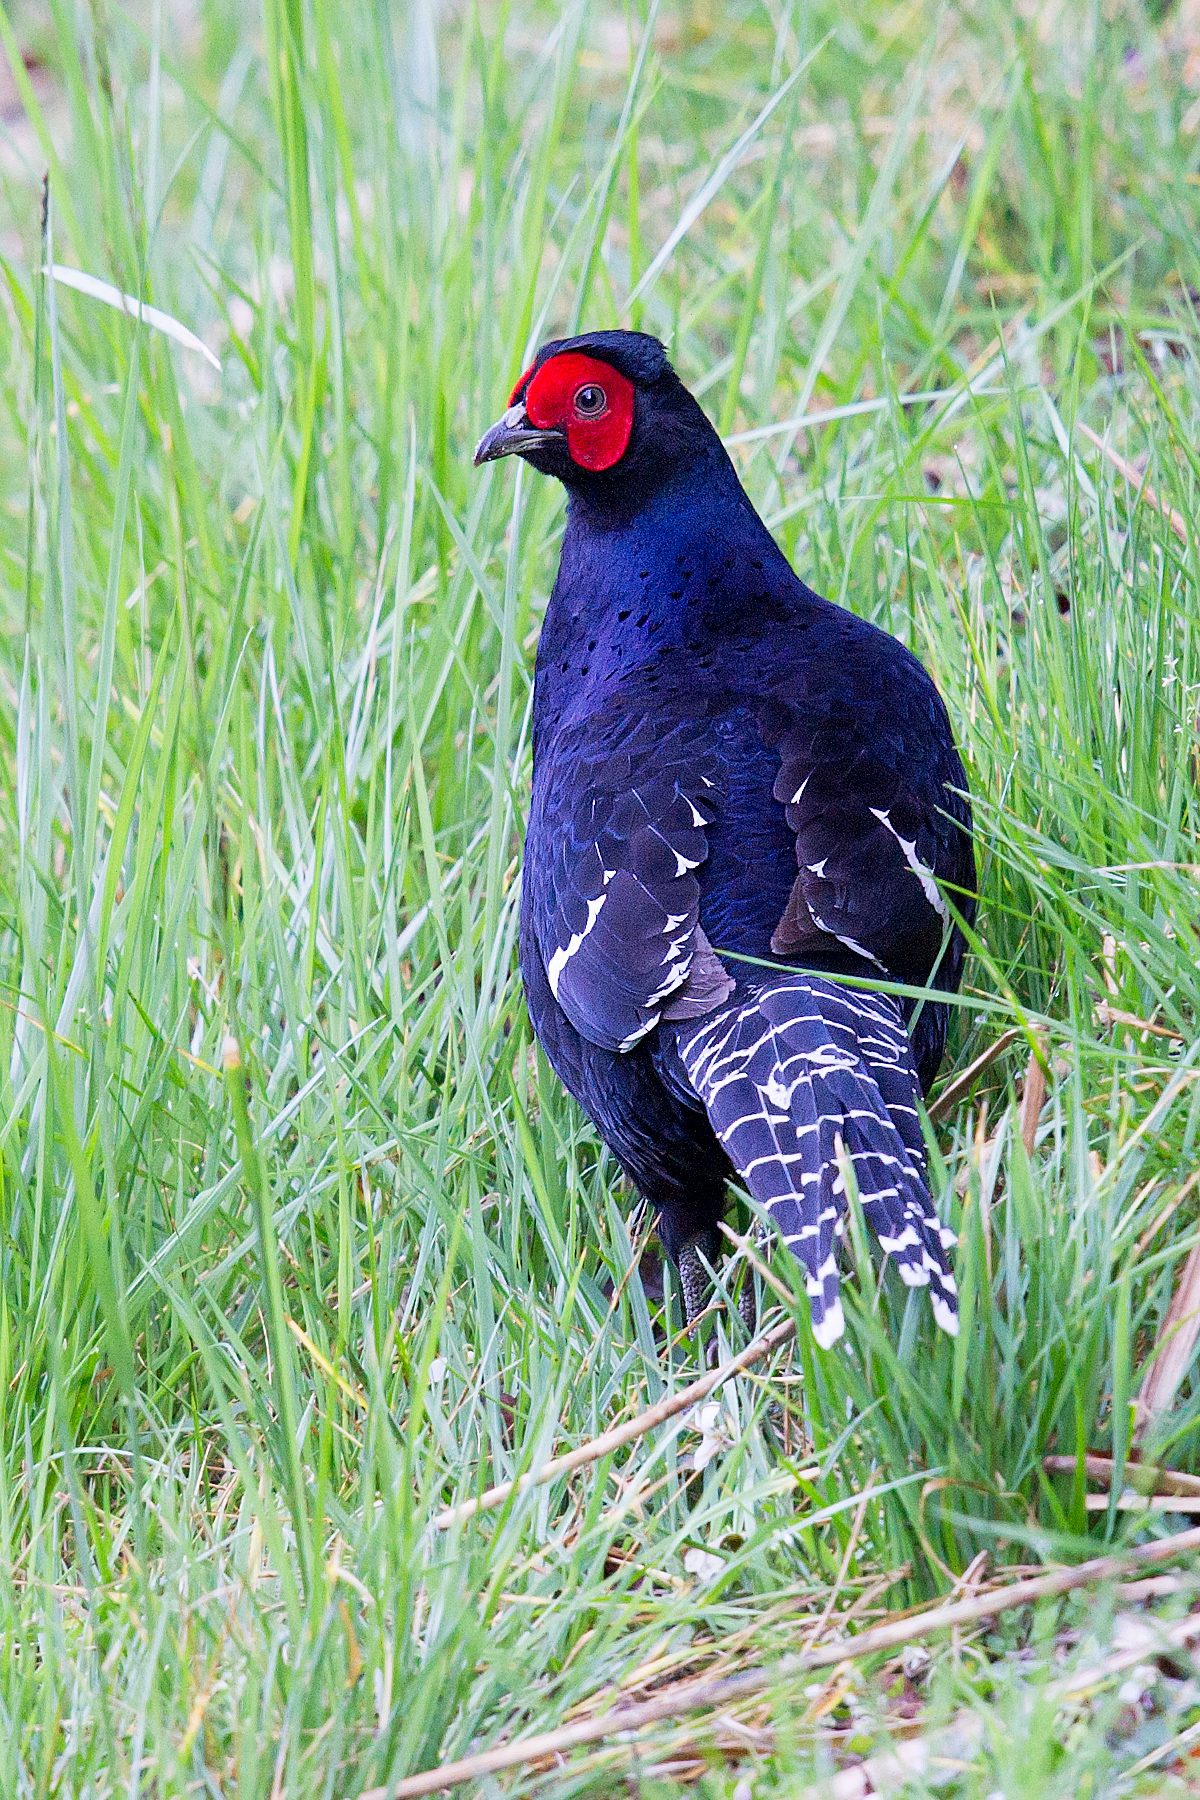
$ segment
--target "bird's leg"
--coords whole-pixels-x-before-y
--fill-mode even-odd
[[[679,1252],[677,1265],[683,1291],[686,1327],[690,1327],[706,1308],[711,1298],[711,1282],[702,1260],[702,1253],[707,1234],[702,1232],[685,1243]],[[752,1269],[746,1268],[737,1303],[739,1313],[749,1335],[753,1337],[757,1324],[757,1312]]]
[[[678,1254],[677,1263],[685,1306],[686,1327],[690,1328],[707,1307],[712,1295],[711,1280],[702,1258],[705,1252],[712,1253],[713,1247],[710,1232],[700,1232],[685,1241]],[[749,1337],[753,1338],[756,1329],[757,1315],[752,1270],[747,1266],[738,1300],[738,1309]],[[718,1347],[715,1333],[708,1344],[707,1361],[714,1365]]]
[[[686,1326],[690,1327],[705,1309],[710,1295],[710,1280],[701,1257],[702,1248],[707,1247],[710,1234],[704,1230],[685,1241],[678,1253],[677,1263],[684,1300]]]
[[[752,1268],[747,1266],[744,1273],[742,1286],[738,1301],[738,1309],[749,1338],[753,1339],[757,1329],[757,1309],[755,1299],[754,1277]]]

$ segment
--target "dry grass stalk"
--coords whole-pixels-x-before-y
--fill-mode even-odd
[[[1119,1495],[1115,1503],[1115,1510],[1122,1512],[1143,1512],[1193,1514],[1200,1513],[1200,1498],[1167,1494],[1145,1495],[1127,1491]],[[1085,1498],[1085,1511],[1094,1513],[1107,1512],[1110,1506],[1110,1497],[1105,1494],[1088,1494]]]
[[[1141,1494],[1153,1493],[1200,1497],[1200,1477],[1180,1471],[1127,1462],[1124,1466],[1124,1478],[1134,1491]],[[1115,1464],[1111,1458],[1089,1454],[1083,1457],[1084,1473],[1093,1480],[1110,1485]],[[1054,1454],[1043,1458],[1043,1466],[1050,1474],[1073,1474],[1078,1463],[1074,1456]]]
[[[935,1124],[944,1121],[979,1078],[1023,1034],[1020,1028],[1012,1027],[1007,1029],[948,1084],[928,1110],[929,1120]]]
[[[1137,1015],[1111,1006],[1103,1000],[1094,1006],[1094,1016],[1096,1024],[1106,1029],[1117,1023],[1138,1031],[1166,1038],[1176,1042],[1184,1042],[1183,1034],[1171,1028],[1141,1018]]]
[[[1156,1420],[1170,1408],[1179,1387],[1191,1364],[1200,1328],[1200,1245],[1190,1252],[1181,1274],[1138,1396],[1135,1442],[1142,1440]]]
[[[1200,1168],[1192,1173],[1138,1239],[1135,1249],[1135,1260],[1140,1259],[1157,1234],[1200,1180]]]
[[[1046,1092],[1046,1077],[1043,1059],[1045,1052],[1041,1044],[1037,1043],[1031,1051],[1026,1071],[1019,1111],[1019,1131],[1027,1156],[1031,1158],[1034,1152],[1037,1128]]]
[[[1044,1034],[1037,1032],[1026,1069],[1018,1111],[1018,1128],[1027,1156],[1032,1157],[1035,1148],[1037,1128],[1046,1093],[1045,1046]],[[955,1191],[961,1198],[968,1191],[973,1167],[982,1170],[984,1160],[994,1149],[1000,1134],[1000,1128],[990,1136],[986,1135],[986,1105],[981,1111],[972,1157],[959,1172],[955,1182]],[[1021,1033],[1015,1029],[1004,1034],[993,1048],[995,1056]],[[939,1109],[948,1097],[949,1090],[936,1104]],[[964,1073],[963,1080],[976,1068],[974,1064]],[[989,1250],[988,1271],[990,1276],[991,1271]],[[934,1121],[934,1111],[929,1115]],[[944,1116],[939,1110],[937,1117]]]
[[[1187,525],[1181,514],[1157,494],[1156,490],[1149,485],[1145,473],[1140,473],[1135,466],[1117,452],[1091,428],[1081,421],[1076,421],[1076,429],[1098,448],[1115,469],[1124,476],[1140,497],[1166,518],[1175,534],[1183,544],[1187,544]]]
[[[854,1518],[850,1534],[836,1580],[831,1588],[824,1608],[815,1626],[808,1636],[808,1646],[818,1641],[828,1624],[845,1584],[861,1532],[870,1498],[875,1485],[875,1477],[873,1473],[863,1490]]]
[[[1115,1591],[1120,1600],[1136,1604],[1152,1598],[1160,1598],[1181,1593],[1195,1593],[1197,1588],[1196,1578],[1176,1575],[1163,1575],[1121,1584]]]
[[[975,1133],[969,1157],[960,1169],[954,1184],[956,1196],[963,1198],[970,1187],[972,1174],[978,1172],[982,1183],[984,1161],[995,1149],[1003,1126],[989,1136],[987,1128],[988,1120],[987,1101],[985,1097],[978,1116]],[[991,1277],[990,1236],[985,1237],[988,1259],[988,1273]]]
[[[499,1484],[480,1496],[443,1511],[433,1519],[434,1528],[442,1530],[469,1519],[479,1512],[497,1507],[511,1496],[548,1483],[560,1476],[597,1461],[654,1430],[659,1425],[701,1402],[724,1382],[787,1343],[795,1336],[796,1325],[789,1319],[758,1338],[736,1356],[683,1389],[640,1414],[571,1451],[512,1481]]]
[[[916,1775],[944,1781],[951,1773],[966,1772],[977,1750],[983,1722],[979,1714],[962,1709],[944,1728],[905,1736],[901,1725],[892,1744],[856,1765],[836,1772],[820,1785],[802,1790],[798,1800],[864,1800],[898,1787]],[[1138,1662],[1174,1651],[1200,1633],[1200,1618],[1195,1613],[1165,1625],[1128,1614],[1118,1621],[1114,1648],[1098,1663],[1087,1665],[1056,1681],[1048,1691],[1054,1699],[1069,1700],[1099,1688]],[[753,1728],[743,1721],[729,1718],[715,1720],[705,1735],[710,1744],[728,1753],[748,1749],[767,1756],[776,1748],[777,1736],[772,1728]],[[1168,1574],[1125,1584],[1115,1590],[1122,1601],[1132,1602],[1195,1590],[1195,1582]],[[667,1752],[672,1759],[641,1766],[645,1778],[669,1774],[673,1769],[699,1772],[710,1766],[701,1751],[690,1743]],[[833,1693],[845,1691],[834,1674]],[[955,1587],[968,1583],[969,1569]],[[1155,1756],[1172,1747],[1160,1746]]]
[[[675,1684],[644,1703],[607,1710],[603,1714],[473,1755],[364,1792],[359,1800],[408,1800],[617,1735],[631,1735],[651,1724],[740,1702],[812,1670],[891,1649],[944,1629],[992,1617],[1011,1608],[1123,1576],[1147,1564],[1170,1560],[1200,1548],[1200,1527],[1119,1555],[1100,1558],[1016,1583],[1006,1589],[983,1593],[875,1627],[848,1641],[840,1640],[728,1678]],[[1200,1630],[1200,1615],[1167,1627],[1164,1636],[1187,1627],[1189,1636]],[[1089,1683],[1098,1677],[1089,1671]]]

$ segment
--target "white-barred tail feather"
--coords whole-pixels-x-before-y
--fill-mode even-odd
[[[937,1217],[927,1186],[925,1154],[918,1113],[918,1080],[907,1032],[897,1004],[889,996],[849,989],[821,977],[795,974],[771,983],[677,1030],[675,1043],[690,1085],[704,1104],[720,1142],[756,1200],[766,1208],[784,1241],[805,1268],[815,1340],[825,1348],[844,1330],[837,1251],[845,1226],[845,1185],[839,1166],[839,1146],[851,1161],[865,1218],[908,1286],[928,1286],[936,1323],[952,1335],[958,1328],[956,1289],[947,1254],[956,1239]]]

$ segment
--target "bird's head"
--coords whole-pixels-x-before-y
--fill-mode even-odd
[[[512,454],[520,455],[540,471],[559,478],[571,492],[601,503],[607,500],[622,507],[647,499],[664,481],[718,442],[705,414],[674,373],[661,342],[646,334],[628,331],[606,331],[545,343],[515,386],[506,413],[484,435],[475,450],[475,466]]]

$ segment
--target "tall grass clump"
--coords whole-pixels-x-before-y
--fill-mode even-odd
[[[352,1794],[685,1672],[755,1661],[944,1591],[978,1558],[1034,1564],[1172,1531],[1178,1521],[1115,1506],[1129,1455],[1198,1467],[1200,1386],[1147,1422],[1135,1405],[1198,1220],[1198,625],[1200,32],[1189,6],[805,4],[462,5],[157,0],[131,11],[28,1],[1,11],[0,329],[0,1383],[0,1785],[5,1793]],[[445,1530],[436,1515],[583,1442],[693,1377],[697,1347],[640,1270],[649,1222],[533,1045],[514,965],[533,653],[562,530],[562,494],[518,469],[471,470],[470,451],[539,339],[623,322],[657,333],[728,439],[752,497],[807,580],[910,642],[946,694],[975,795],[984,892],[946,1077],[1010,1033],[1004,1050],[931,1129],[939,1204],[959,1228],[963,1329],[954,1343],[865,1255],[850,1275],[845,1347],[817,1352],[800,1305],[795,1350],[725,1388],[713,1412]],[[959,1792],[993,1793],[1023,1732],[1030,1793],[1077,1793],[1133,1765],[1105,1713],[1089,1736],[1030,1694],[1003,1641],[947,1666],[943,1701],[979,1707],[988,1727]],[[742,1747],[784,1791],[809,1778],[817,1702],[781,1692]],[[221,369],[140,319],[46,276],[54,264],[91,274],[196,332]],[[1083,1475],[1047,1475],[1045,1455],[1113,1458],[1114,1504],[1089,1510]],[[604,1760],[516,1779],[611,1791]]]

